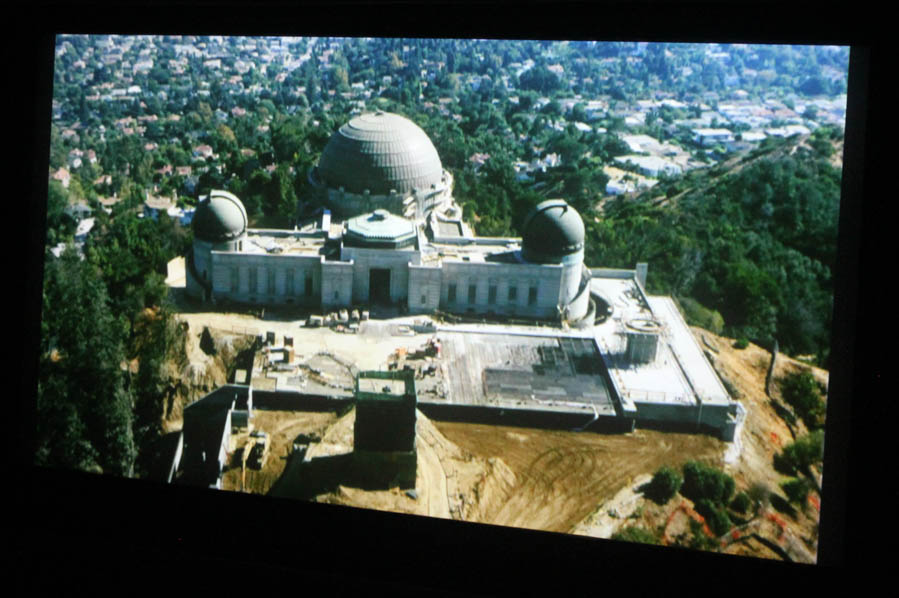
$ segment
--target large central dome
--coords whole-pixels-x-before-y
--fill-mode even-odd
[[[331,137],[320,158],[317,174],[322,184],[332,189],[342,188],[348,193],[363,194],[366,190],[373,195],[388,195],[392,189],[403,195],[417,189],[423,190],[440,183],[443,175],[443,169],[435,147],[425,132],[417,125],[401,115],[379,112],[361,114],[344,125]]]

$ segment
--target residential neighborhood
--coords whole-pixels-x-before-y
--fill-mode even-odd
[[[374,61],[363,49],[384,40],[325,38],[70,35],[59,37],[53,115],[54,149],[49,178],[60,183],[72,201],[109,205],[119,197],[146,204],[143,212],[152,217],[162,201],[170,203],[170,215],[188,224],[195,195],[202,186],[257,172],[277,176],[278,115],[308,115],[307,125],[325,139],[338,112],[351,116],[397,100],[423,113],[450,120],[462,128],[512,143],[511,168],[518,183],[549,190],[560,171],[583,157],[601,166],[603,185],[597,196],[632,193],[651,187],[661,176],[672,177],[721,161],[734,152],[760,146],[768,139],[807,135],[821,126],[842,127],[845,116],[845,48],[817,47],[813,58],[822,64],[812,77],[805,77],[807,54],[781,61],[781,49],[740,44],[622,44],[613,51],[598,48],[597,43],[536,45],[526,50],[501,41],[498,53],[484,45],[468,44],[469,54],[457,56],[402,40],[391,44],[384,60]],[[501,153],[480,147],[463,158],[475,176],[484,176],[484,166]],[[619,78],[650,69],[649,84],[625,90]],[[491,108],[484,122],[473,122],[471,101],[482,97]],[[607,158],[590,149],[597,141],[615,146]],[[295,188],[306,175],[288,164]],[[558,149],[566,143],[581,143],[576,155]],[[298,155],[299,160],[310,164],[315,155]],[[679,82],[674,91],[662,81]],[[78,180],[75,190],[69,186],[74,174]]]

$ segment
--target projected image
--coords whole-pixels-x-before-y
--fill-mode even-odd
[[[59,35],[55,56],[35,464],[172,484],[806,563],[816,563],[835,270],[849,48],[832,46],[351,38]]]

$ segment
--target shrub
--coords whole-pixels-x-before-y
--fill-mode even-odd
[[[646,544],[659,544],[658,540],[653,533],[643,528],[631,526],[617,532],[611,536],[611,540],[616,540],[641,543]]]
[[[779,495],[771,492],[770,499],[771,506],[778,511],[792,517],[796,517],[796,510],[791,506],[789,502]]]
[[[798,468],[793,457],[790,456],[785,449],[783,452],[774,455],[773,460],[773,466],[776,471],[784,475],[794,476],[798,474]]]
[[[821,462],[823,458],[823,430],[818,430],[801,437],[784,447],[783,451],[775,456],[773,463],[775,470],[786,475],[795,475],[811,466]]]
[[[724,329],[724,320],[722,316],[718,311],[707,308],[702,305],[697,301],[688,297],[679,298],[679,302],[682,308],[684,317],[688,324],[700,327],[710,331],[716,334],[721,334]]]
[[[644,494],[649,498],[658,504],[662,505],[668,502],[680,489],[683,482],[682,476],[673,468],[667,466],[663,466],[658,469],[645,489]]]
[[[738,339],[733,343],[733,347],[740,350],[745,349],[749,346],[749,340],[744,337]]]
[[[734,498],[730,505],[731,509],[738,513],[746,513],[752,504],[750,497],[746,492],[739,492]]]
[[[695,504],[697,512],[705,518],[707,523],[712,531],[716,536],[720,536],[728,532],[732,526],[732,522],[724,509],[707,499],[701,499]]]
[[[808,482],[801,478],[792,478],[781,483],[781,487],[784,491],[790,501],[790,502],[804,506],[808,496],[809,488]]]
[[[688,544],[687,544],[690,548],[700,550],[709,550],[713,551],[719,548],[717,541],[713,538],[709,538],[705,533],[702,524],[699,523],[691,519],[689,523],[691,534]]]
[[[804,370],[797,373],[791,373],[780,380],[781,391],[785,402],[792,406],[808,427],[812,429],[821,427],[826,410],[824,402],[821,396],[817,382],[809,370]]]
[[[684,496],[696,502],[702,499],[707,499],[719,505],[727,504],[735,489],[735,484],[732,477],[714,468],[692,460],[683,466],[684,481],[680,491]]]

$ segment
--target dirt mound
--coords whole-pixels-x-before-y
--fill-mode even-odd
[[[353,447],[353,429],[356,411],[351,411],[326,428],[320,442],[310,445],[302,461],[292,462],[272,491],[273,495],[307,499],[334,504],[438,517],[482,521],[486,512],[501,508],[515,482],[515,475],[501,459],[479,457],[463,450],[448,440],[428,418],[418,412],[416,428],[417,473],[414,489],[393,488],[380,490],[370,490],[354,487],[348,474]]]

